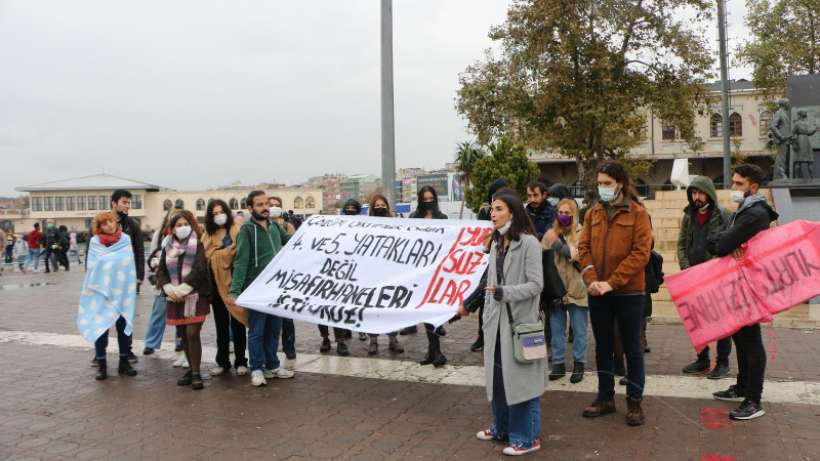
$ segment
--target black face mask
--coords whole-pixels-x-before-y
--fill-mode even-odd
[[[343,215],[358,215],[359,213],[357,210],[353,209],[346,209],[344,210],[343,211]]]
[[[374,208],[372,212],[373,216],[382,217],[386,217],[388,216],[388,212],[387,208]]]
[[[418,207],[419,209],[420,210],[424,212],[431,211],[434,209],[434,202],[428,202],[422,201],[424,202],[420,202]]]

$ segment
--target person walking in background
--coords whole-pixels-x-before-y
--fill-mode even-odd
[[[16,263],[21,273],[25,273],[26,269],[27,261],[29,253],[29,248],[26,234],[15,240],[14,253],[15,263]]]
[[[369,215],[377,217],[395,217],[391,210],[390,205],[386,197],[380,194],[374,194],[369,204]],[[404,353],[404,348],[398,340],[397,332],[388,334],[389,341],[388,350],[394,353]],[[378,334],[369,334],[370,341],[368,349],[368,355],[374,355],[378,354]]]
[[[68,256],[75,256],[77,260],[78,265],[82,264],[82,260],[79,254],[79,249],[77,239],[77,234],[74,230],[69,233],[69,245]]]
[[[575,335],[573,339],[573,370],[570,379],[571,383],[578,383],[583,379],[587,354],[588,313],[586,288],[581,277],[578,259],[578,245],[581,227],[579,221],[577,204],[573,198],[563,198],[557,205],[557,217],[552,228],[547,232],[542,240],[542,248],[554,250],[555,266],[567,292],[563,299],[550,311],[550,321],[552,334],[551,345],[553,356],[553,365],[549,377],[550,381],[559,379],[566,375],[565,357],[567,342],[566,330],[568,315]]]
[[[771,222],[777,220],[778,215],[768,204],[765,197],[759,193],[760,186],[764,179],[763,171],[757,166],[752,164],[742,164],[735,167],[731,180],[732,186],[731,199],[739,205],[737,211],[731,216],[725,229],[711,235],[709,239],[710,252],[718,256],[725,256],[731,254],[739,260],[743,255],[743,245],[756,235],[770,227]],[[724,391],[715,392],[713,395],[716,400],[741,402],[739,407],[728,414],[731,419],[742,420],[750,420],[766,415],[761,403],[766,364],[766,354],[762,339],[760,323],[742,327],[732,336],[735,346],[738,365],[737,383]]]
[[[67,272],[69,271],[69,263],[68,254],[70,242],[68,228],[64,225],[60,225],[58,228],[57,235],[58,249],[56,250],[57,262],[64,267]]]
[[[515,325],[540,323],[540,294],[543,288],[542,244],[533,236],[534,230],[521,201],[512,191],[503,190],[495,194],[491,214],[494,230],[487,243],[490,254],[483,323],[486,346],[484,350],[484,364],[487,398],[491,402],[492,420],[490,427],[477,433],[477,439],[484,441],[506,441],[510,445],[502,450],[505,455],[521,455],[541,449],[540,398],[545,388],[545,358],[523,362],[515,359],[513,336]],[[459,310],[459,315],[468,315],[463,305]]]
[[[116,326],[119,349],[118,373],[123,376],[134,376],[138,373],[132,367],[128,359],[131,349],[133,325],[136,302],[136,288],[135,265],[129,236],[121,231],[115,214],[111,212],[102,212],[95,216],[91,230],[93,237],[89,240],[86,270],[78,309],[77,326],[82,336],[87,340],[94,343],[97,368],[95,380],[104,380],[108,377],[107,370],[106,350],[108,343],[108,331],[112,324]]]
[[[42,235],[40,231],[40,223],[34,223],[32,231],[30,231],[28,235],[29,257],[29,265],[34,265],[34,270],[35,272],[39,270],[39,266],[41,253],[41,241]]]
[[[248,312],[239,306],[226,304],[225,299],[229,297],[233,263],[236,252],[236,243],[239,232],[239,226],[233,222],[229,207],[224,201],[218,199],[209,202],[206,210],[203,242],[210,269],[211,293],[211,304],[213,308],[217,342],[216,367],[211,369],[211,376],[219,376],[227,372],[229,374],[232,366],[230,358],[230,337],[233,336],[236,374],[242,376],[248,373],[246,353],[247,344],[246,327],[248,320]]]
[[[588,291],[589,312],[596,344],[596,361],[598,369],[598,392],[596,398],[583,412],[584,417],[599,417],[616,411],[614,400],[614,332],[616,319],[627,360],[627,425],[636,426],[646,423],[642,404],[645,380],[644,359],[641,341],[641,330],[645,312],[645,268],[649,260],[652,243],[652,231],[648,212],[639,201],[639,197],[622,165],[616,162],[605,162],[597,169],[597,177],[599,201],[588,210],[578,245],[581,272]]]
[[[709,250],[708,238],[712,234],[720,231],[729,220],[730,212],[718,204],[715,186],[710,178],[703,176],[694,176],[687,189],[687,197],[689,204],[684,208],[682,220],[677,242],[677,256],[681,270],[703,263],[715,257]],[[707,376],[712,379],[719,379],[729,374],[729,357],[732,347],[730,338],[725,338],[717,342],[717,360],[715,368]],[[710,370],[710,350],[707,345],[697,356],[696,360],[683,368],[683,373],[690,374],[706,372]]]
[[[58,271],[58,264],[56,256],[59,249],[57,241],[57,230],[53,223],[46,223],[46,232],[41,236],[41,240],[45,249],[45,273],[50,273],[52,265],[55,273]]]
[[[236,305],[236,299],[256,278],[287,242],[289,238],[279,227],[270,221],[270,213],[265,192],[258,189],[249,193],[246,202],[252,217],[241,226],[236,239],[236,253],[233,263],[233,271],[229,298],[223,301]],[[281,367],[277,353],[279,336],[282,324],[281,317],[249,309],[248,347],[250,356],[251,382],[252,386],[261,386],[267,384],[267,379],[280,378],[293,378],[294,372]]]
[[[202,349],[200,336],[201,328],[209,312],[210,287],[207,261],[204,248],[200,240],[201,230],[192,213],[184,209],[170,218],[169,226],[173,233],[164,239],[157,274],[157,284],[167,296],[166,314],[167,324],[176,326],[182,337],[183,346],[190,368],[176,383],[181,386],[189,385],[195,390],[201,390],[204,386],[200,370]]]

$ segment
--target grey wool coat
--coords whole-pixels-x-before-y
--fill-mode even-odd
[[[511,241],[504,262],[504,283],[500,285],[503,293],[502,302],[497,301],[491,296],[486,296],[483,317],[483,328],[485,340],[484,358],[487,398],[492,402],[493,395],[494,357],[496,342],[500,341],[501,362],[505,393],[508,406],[527,401],[539,396],[545,391],[545,381],[546,359],[523,364],[515,361],[511,327],[509,322],[505,304],[510,303],[514,324],[539,322],[539,299],[543,286],[542,248],[535,236],[525,234],[517,241]],[[497,286],[496,263],[497,252],[496,243],[493,242],[490,253],[487,286]]]

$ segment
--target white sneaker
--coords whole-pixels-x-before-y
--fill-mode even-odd
[[[189,364],[187,358],[183,352],[181,352],[176,360],[173,364],[174,367],[179,368],[188,368]]]
[[[532,447],[528,449],[509,446],[503,449],[502,454],[510,456],[519,456],[539,450],[541,447],[541,443],[540,439],[537,439]]]
[[[225,373],[225,369],[221,366],[217,366],[212,368],[211,367],[210,372],[211,376],[219,376],[224,374]]]
[[[251,384],[256,387],[261,386],[267,384],[265,377],[262,370],[254,370],[251,374]]]
[[[295,370],[296,359],[286,359],[284,362],[284,368],[291,371]]]
[[[476,435],[477,438],[482,441],[490,441],[494,440],[494,437],[491,430],[490,429],[486,429],[486,430],[479,431]]]
[[[236,368],[236,374],[239,376],[243,376],[247,375],[249,371],[247,367],[245,366],[240,366]]]
[[[277,368],[277,369],[270,371],[273,378],[286,379],[293,378],[295,375],[295,373],[282,367]]]

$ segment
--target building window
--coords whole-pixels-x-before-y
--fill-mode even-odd
[[[86,197],[84,196],[76,196],[75,199],[76,206],[76,210],[81,211],[85,211],[86,209]]]
[[[87,210],[94,211],[92,210],[97,210],[96,196],[88,196],[86,197],[87,201]]]
[[[43,201],[42,197],[32,197],[31,201],[31,205],[32,211],[39,212],[43,210]]]
[[[710,137],[714,138],[722,136],[722,116],[718,114],[712,114],[710,118]]]
[[[175,208],[184,209],[184,201],[181,199],[176,199],[174,203]]]
[[[68,211],[73,211],[75,210],[75,206],[74,197],[72,196],[68,196],[66,197],[65,198],[65,210]]]
[[[762,111],[759,115],[759,137],[768,137],[769,127],[772,117],[770,112],[766,111]]]
[[[236,198],[231,198],[229,202],[229,206],[231,210],[235,210],[239,209],[239,203]]]
[[[316,208],[315,207],[315,201],[313,197],[307,197],[305,201],[305,208],[310,209]]]
[[[54,211],[63,211],[65,210],[64,197],[60,196],[58,196],[54,198]]]
[[[172,201],[168,199],[165,199],[163,203],[163,210],[167,212],[168,211],[170,211],[173,205]]]
[[[44,211],[49,212],[53,211],[54,202],[53,197],[44,197]]]
[[[139,194],[134,194],[132,200],[132,209],[136,209],[137,210],[142,209],[142,196]]]
[[[205,200],[200,198],[200,199],[197,200],[196,205],[196,210],[198,211],[202,211],[205,209],[206,205],[206,204]]]
[[[304,208],[304,202],[302,198],[297,196],[294,200],[294,209],[300,209]]]
[[[98,209],[103,210],[107,210],[111,209],[110,200],[110,196],[109,196],[102,195],[98,196]]]
[[[729,118],[730,130],[730,135],[733,137],[742,137],[742,119],[741,115],[735,112],[731,114]]]
[[[674,125],[662,124],[661,132],[662,140],[669,141],[674,141],[676,137],[676,130]]]

